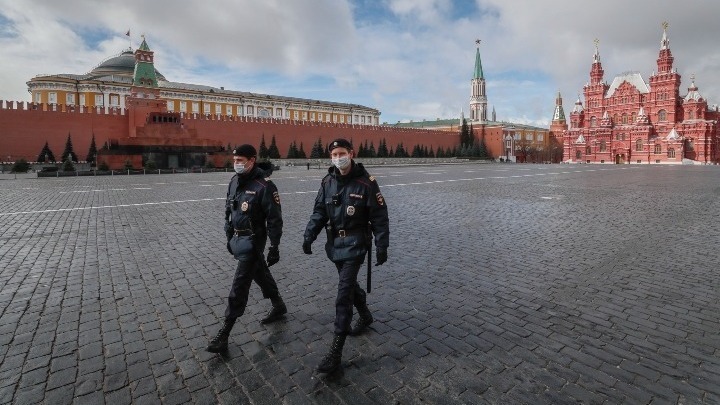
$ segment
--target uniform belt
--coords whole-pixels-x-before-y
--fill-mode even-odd
[[[252,236],[253,234],[252,230],[250,229],[234,229],[234,235],[239,236]]]
[[[343,238],[352,235],[363,235],[365,234],[365,230],[361,228],[357,228],[355,229],[336,229],[333,233],[335,237],[338,237]]]

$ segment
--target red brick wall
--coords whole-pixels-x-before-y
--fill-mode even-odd
[[[408,152],[417,144],[436,150],[440,145],[444,148],[453,147],[459,142],[459,133],[446,131],[325,123],[308,123],[286,120],[229,118],[213,119],[184,117],[183,125],[193,137],[209,139],[219,141],[223,146],[250,143],[258,147],[264,134],[266,145],[270,146],[274,134],[281,155],[286,156],[291,142],[303,143],[304,151],[309,155],[313,145],[320,137],[325,145],[335,138],[342,137],[352,140],[356,146],[365,141],[372,142],[376,150],[381,140],[385,138],[388,148],[394,149],[401,141]],[[34,110],[32,105],[13,106],[8,102],[1,102],[0,113],[0,160],[17,160],[21,157],[34,162],[47,140],[56,158],[60,159],[69,132],[74,150],[80,160],[85,160],[93,132],[99,149],[109,139],[127,138],[130,134],[129,115],[95,113],[93,108],[85,113],[65,111],[65,106],[57,106],[57,111],[43,111],[49,106],[38,104]]]

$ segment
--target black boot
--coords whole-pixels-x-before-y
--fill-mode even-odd
[[[345,335],[341,335],[335,334],[333,341],[331,345],[328,353],[321,361],[317,368],[317,371],[323,373],[331,373],[340,367],[341,361],[342,352],[346,337]]]
[[[351,330],[350,335],[356,336],[364,332],[367,328],[374,320],[367,306],[363,307],[365,308],[359,310],[358,318],[355,323]]]
[[[226,318],[224,322],[222,327],[215,337],[211,340],[206,350],[210,352],[215,353],[227,351],[228,345],[228,337],[231,330],[235,323],[235,319]]]
[[[287,312],[287,308],[281,297],[274,298],[276,299],[271,299],[273,307],[267,315],[261,320],[261,324],[267,324],[283,318]]]

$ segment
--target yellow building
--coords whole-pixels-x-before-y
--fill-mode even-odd
[[[209,86],[168,81],[161,73],[156,70],[157,86],[160,90],[160,98],[167,101],[167,111],[210,116],[241,116],[320,122],[373,125],[379,125],[380,114],[379,110],[360,105],[280,96],[231,90]],[[135,66],[134,51],[130,48],[117,55],[107,59],[85,74],[61,74],[39,75],[27,82],[28,90],[31,94],[33,102],[55,105],[86,106],[86,107],[121,110],[125,108],[126,97],[130,95]],[[141,48],[149,49],[144,39]]]

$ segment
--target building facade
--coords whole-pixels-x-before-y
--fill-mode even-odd
[[[0,162],[14,162],[21,158],[31,162],[47,162],[48,154],[41,153],[46,144],[57,158],[69,140],[80,161],[105,163],[112,169],[128,167],[141,168],[151,161],[158,168],[185,168],[207,165],[225,165],[229,160],[232,147],[243,143],[275,145],[283,157],[295,147],[309,154],[314,144],[327,142],[340,136],[357,143],[383,144],[392,149],[401,144],[410,149],[419,144],[433,150],[453,148],[459,139],[449,132],[430,129],[400,128],[377,124],[381,112],[371,108],[357,105],[224,90],[212,87],[169,82],[154,67],[154,55],[144,39],[139,48],[106,61],[86,75],[48,75],[34,78],[27,83],[33,102],[0,101]],[[91,152],[95,144],[99,150]]]
[[[603,80],[604,74],[597,42],[590,71],[590,81],[583,87],[584,103],[578,98],[570,115],[570,127],[562,133],[564,162],[591,163],[675,164],[688,163],[716,164],[720,161],[719,138],[717,123],[719,114],[717,106],[709,107],[707,101],[700,95],[693,76],[686,94],[681,94],[681,77],[673,65],[674,59],[671,52],[665,23],[655,70],[647,83],[638,72],[629,72],[617,75],[609,85]]]
[[[534,162],[538,163],[552,161],[557,162],[562,155],[560,146],[551,149],[550,131],[546,128],[542,128],[529,125],[502,121],[498,121],[494,107],[490,117],[487,116],[488,102],[486,91],[486,85],[479,48],[480,41],[477,39],[474,69],[470,84],[470,99],[469,104],[470,116],[466,123],[471,126],[476,142],[483,142],[489,158],[513,162]],[[460,118],[416,121],[407,123],[396,123],[395,127],[412,128],[424,128],[459,133],[461,129],[464,118],[462,111]]]
[[[156,70],[144,37],[140,50],[146,52],[143,57],[147,59],[137,62],[137,67],[143,70],[153,69],[155,74],[155,82],[151,83],[160,90],[160,98],[166,102],[167,110],[185,115],[192,115],[270,118],[302,121],[349,124],[378,125],[380,118],[380,110],[359,105],[227,90],[223,87],[216,87],[168,81],[161,73]],[[27,83],[33,102],[38,104],[59,105],[94,108],[101,108],[106,110],[127,108],[127,99],[130,95],[136,68],[135,50],[127,49],[121,53],[107,59],[84,75],[68,74],[53,74],[36,76]]]

